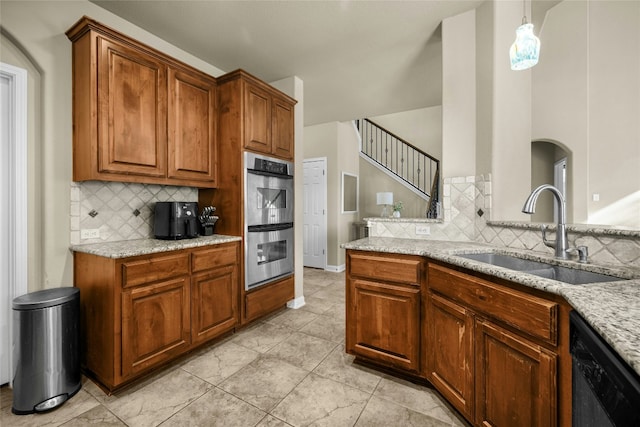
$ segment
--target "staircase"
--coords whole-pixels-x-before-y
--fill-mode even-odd
[[[439,195],[439,165],[440,161],[368,119],[356,120],[356,124],[361,136],[361,155],[371,162],[389,173],[421,197],[430,202],[426,214],[427,218],[437,218]]]

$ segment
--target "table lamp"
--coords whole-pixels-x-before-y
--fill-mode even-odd
[[[381,217],[389,217],[390,215],[388,207],[393,204],[393,192],[377,192],[376,195],[377,205],[384,205],[381,213]]]

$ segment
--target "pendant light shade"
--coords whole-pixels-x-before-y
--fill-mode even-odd
[[[523,19],[524,23],[516,29],[516,41],[511,45],[510,54],[511,70],[524,70],[532,67],[538,63],[540,48],[540,40],[534,35],[533,31],[534,25],[526,22],[526,17]]]

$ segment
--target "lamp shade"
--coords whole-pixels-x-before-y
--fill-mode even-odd
[[[393,193],[391,192],[377,192],[376,195],[377,205],[389,205],[393,204]]]
[[[511,70],[524,70],[532,67],[538,63],[540,48],[540,40],[534,35],[533,31],[534,25],[526,22],[516,29],[516,39],[510,49],[510,54]]]

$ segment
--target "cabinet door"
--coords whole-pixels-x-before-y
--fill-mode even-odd
[[[273,154],[284,158],[293,159],[294,153],[294,106],[274,96],[272,106],[272,144]]]
[[[169,76],[168,141],[168,177],[184,180],[192,180],[201,181],[211,186],[215,186],[216,146],[216,121],[215,82],[194,72],[190,73],[169,69]]]
[[[352,295],[347,303],[350,308],[348,315],[347,348],[349,352],[402,369],[413,371],[419,371],[419,334],[420,304],[420,287],[404,286],[361,280],[353,280]]]
[[[167,69],[163,63],[141,51],[98,37],[98,145],[98,167],[100,173],[130,174],[162,177],[166,176],[166,147]]]
[[[479,426],[557,426],[557,418],[556,355],[541,347],[485,320],[476,319],[476,421]]]
[[[126,377],[140,372],[149,367],[170,359],[184,351],[190,342],[190,326],[189,281],[187,277],[183,277],[146,286],[135,287],[122,293],[122,376]]]
[[[235,266],[226,266],[193,276],[192,281],[191,301],[192,307],[192,338],[194,343],[204,342],[234,328],[237,321],[238,283],[237,270]]]
[[[465,308],[445,298],[429,292],[427,307],[425,339],[426,347],[426,369],[427,377],[431,382],[445,397],[450,403],[470,419],[473,419],[473,409],[474,366],[473,335],[474,320],[473,315]]]
[[[245,148],[250,149],[267,154],[271,154],[272,149],[271,140],[271,97],[269,93],[244,81],[244,113],[245,139],[244,144]]]

